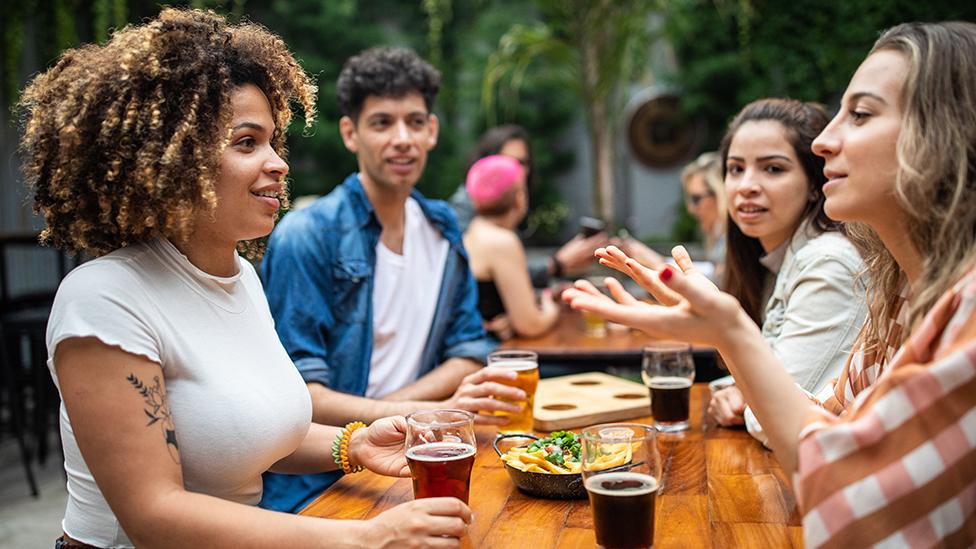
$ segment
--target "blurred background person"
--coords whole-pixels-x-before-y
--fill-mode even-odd
[[[704,261],[696,262],[696,267],[704,274],[717,283],[723,280],[726,249],[726,201],[721,159],[716,152],[704,152],[692,162],[685,166],[680,175],[686,209],[698,222],[702,236],[703,254]],[[631,237],[626,237],[615,243],[629,255],[644,264],[658,269],[668,260],[640,241]]]
[[[514,335],[529,337],[538,336],[551,328],[558,320],[560,308],[552,299],[550,289],[543,290],[541,301],[537,302],[529,274],[525,250],[515,230],[528,213],[527,172],[516,158],[502,155],[491,155],[476,161],[468,172],[465,187],[475,210],[475,215],[464,234],[464,243],[469,255],[470,266],[478,285],[480,314],[488,323],[505,314]]]
[[[605,231],[586,237],[579,233],[564,244],[543,263],[531,264],[529,268],[532,284],[537,288],[547,287],[551,279],[578,274],[594,262],[593,251],[609,242]],[[531,190],[534,179],[533,160],[529,134],[523,127],[513,124],[506,124],[489,129],[479,139],[469,158],[469,168],[478,160],[490,155],[504,155],[516,159],[525,171],[526,187]],[[476,214],[475,207],[466,189],[466,185],[460,185],[449,201],[457,216],[461,230],[465,232]]]

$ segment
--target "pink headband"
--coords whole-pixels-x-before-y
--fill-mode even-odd
[[[480,159],[471,166],[466,179],[466,189],[473,202],[476,206],[484,206],[492,204],[497,200],[508,190],[520,182],[524,182],[525,170],[515,158],[502,155],[492,155]]]

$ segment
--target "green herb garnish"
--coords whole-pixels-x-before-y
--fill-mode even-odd
[[[581,445],[578,437],[575,433],[567,431],[558,431],[552,433],[550,436],[531,443],[527,448],[529,452],[534,452],[540,450],[544,450],[551,445],[556,449],[546,452],[545,459],[551,463],[562,466],[568,461],[578,463],[580,460]],[[567,450],[569,453],[569,459],[564,455]]]

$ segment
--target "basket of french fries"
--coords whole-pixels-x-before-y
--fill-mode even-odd
[[[581,474],[582,465],[580,457],[581,442],[577,434],[567,431],[557,431],[544,438],[540,438],[534,435],[517,433],[498,436],[493,443],[493,447],[504,463],[513,482],[522,492],[548,499],[583,499],[587,497]],[[594,466],[600,469],[619,467],[630,462],[630,446],[624,442],[619,450],[600,457],[601,462]],[[528,438],[534,440],[530,444],[511,448],[504,452],[499,447],[499,442],[509,438]]]

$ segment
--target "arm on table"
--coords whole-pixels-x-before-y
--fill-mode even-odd
[[[487,415],[494,411],[518,412],[519,407],[493,397],[515,400],[525,399],[525,393],[520,389],[505,385],[505,381],[513,381],[516,376],[514,372],[484,368],[469,359],[452,358],[410,386],[381,399],[372,399],[336,392],[318,383],[308,383],[312,399],[314,422],[340,425],[359,420],[369,423],[379,418],[394,415],[406,415],[416,411],[437,408],[454,408],[466,410],[476,414],[476,422],[487,424],[504,424],[508,418]],[[430,397],[424,400],[391,400],[392,395],[402,397],[407,388],[419,395],[429,395],[442,394],[452,383],[457,388],[445,398]],[[471,372],[457,381],[457,376],[464,372]]]
[[[162,370],[159,364],[102,343],[96,338],[66,338],[56,349],[55,368],[59,378],[63,399],[79,448],[100,489],[128,536],[139,547],[366,547],[391,546],[403,542],[434,542],[444,535],[458,537],[470,521],[470,511],[462,503],[442,498],[436,502],[404,504],[370,521],[336,521],[276,513],[185,490],[177,441],[178,426],[172,423]],[[158,419],[147,425],[147,410]],[[148,397],[135,387],[139,384],[150,391]],[[401,527],[407,521],[409,533]]]
[[[656,337],[687,341],[716,347],[724,358],[746,400],[765,427],[772,447],[785,470],[791,475],[796,463],[798,437],[807,409],[812,405],[795,384],[761,336],[759,330],[733,297],[720,291],[703,276],[687,275],[667,266],[660,272],[660,282],[682,298],[673,306],[649,305],[637,301],[611,279],[607,282],[616,302],[577,282],[577,288],[565,291],[564,296],[574,308],[589,310],[607,318],[642,330]]]

